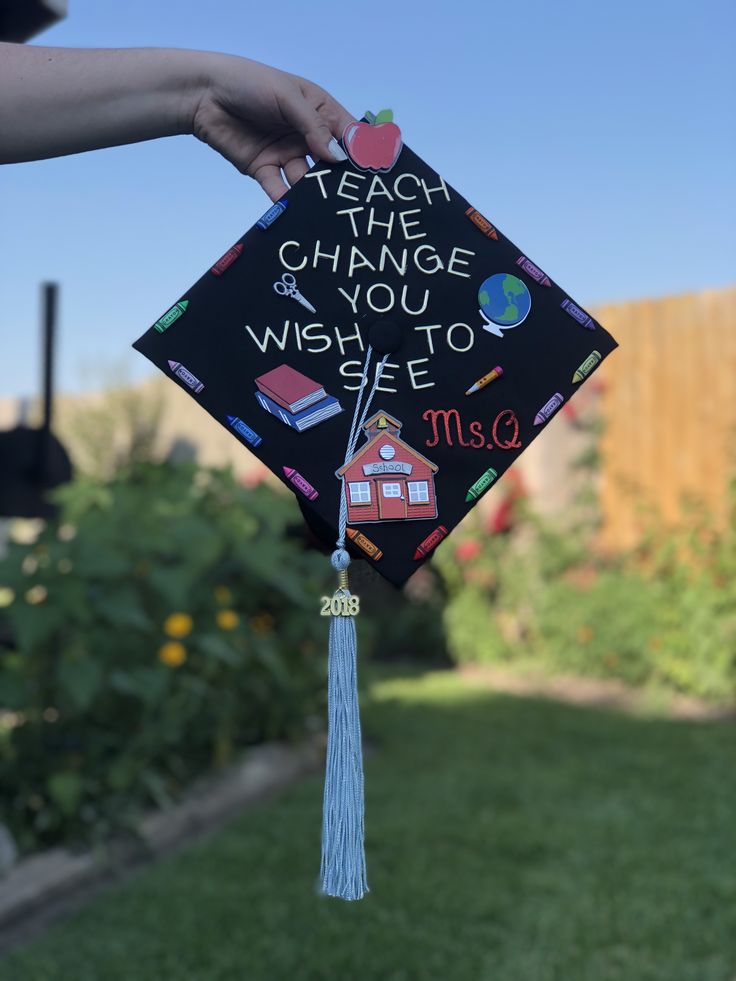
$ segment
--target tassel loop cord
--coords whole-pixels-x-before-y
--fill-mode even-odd
[[[357,678],[357,640],[354,615],[332,615],[330,621],[328,665],[328,739],[323,808],[321,879],[321,893],[351,901],[361,899],[368,891],[364,849],[364,786]],[[388,354],[378,363],[373,384],[362,406],[372,352],[369,345],[346,448],[345,463],[352,457],[380,379]],[[331,557],[331,562],[338,575],[338,584],[335,594],[350,597],[347,572],[351,559],[345,547],[347,516],[345,481],[343,477],[341,488],[337,546]]]

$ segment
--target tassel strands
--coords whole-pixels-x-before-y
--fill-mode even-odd
[[[361,899],[368,890],[364,846],[364,785],[357,680],[357,639],[354,617],[359,611],[359,599],[349,592],[347,574],[350,558],[345,548],[347,511],[344,477],[341,489],[337,547],[330,560],[338,575],[338,587],[332,598],[323,597],[322,614],[331,616],[328,659],[328,739],[323,808],[321,882],[321,893],[349,901]],[[378,362],[373,383],[363,405],[373,347],[368,345],[345,455],[345,462],[351,458],[377,388],[388,353]]]
[[[360,900],[368,890],[364,849],[364,784],[357,682],[357,644],[355,624],[352,614],[331,615],[329,642],[328,669],[328,739],[323,811],[321,878],[322,893],[347,900]],[[344,600],[351,597],[347,583],[347,569],[351,558],[343,548],[333,552],[332,563],[339,573],[339,585],[332,599]]]

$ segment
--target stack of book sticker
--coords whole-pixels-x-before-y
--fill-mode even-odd
[[[300,432],[310,428],[341,412],[342,407],[336,398],[327,394],[321,385],[287,364],[283,364],[254,379],[258,389],[255,394],[260,406],[290,427]]]

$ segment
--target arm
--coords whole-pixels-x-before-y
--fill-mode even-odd
[[[306,155],[331,161],[346,159],[336,140],[353,117],[325,91],[309,81],[244,58],[213,53],[170,49],[65,49],[0,43],[0,163],[22,162],[180,134],[193,134],[219,152],[242,172],[256,178],[275,201],[287,189],[280,170],[292,184],[307,170]]]

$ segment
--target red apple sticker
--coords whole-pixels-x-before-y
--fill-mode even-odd
[[[368,122],[351,123],[345,129],[343,136],[344,147],[354,165],[359,169],[377,172],[387,172],[395,165],[402,148],[402,138],[400,129],[393,121],[393,112],[389,109],[384,109],[375,116],[369,112],[364,113]]]

